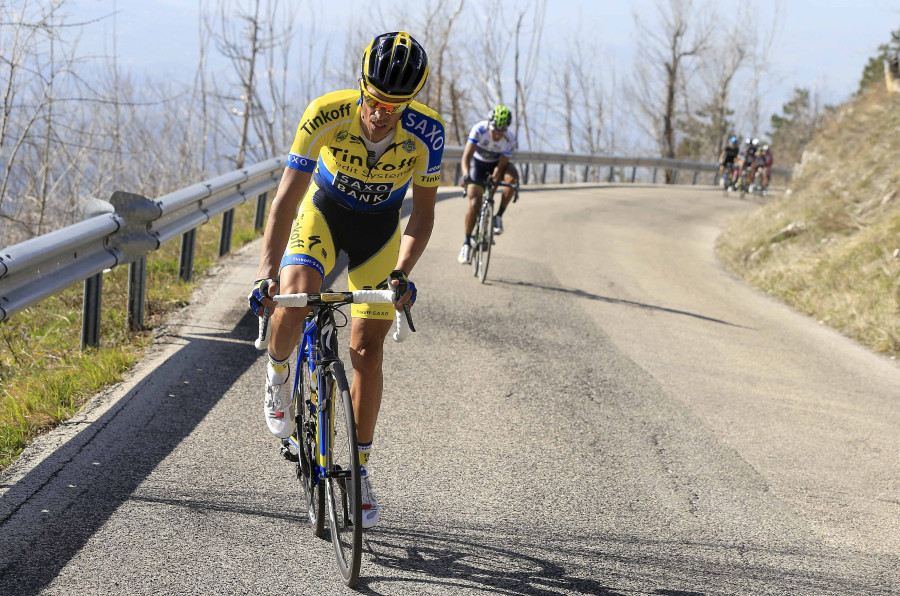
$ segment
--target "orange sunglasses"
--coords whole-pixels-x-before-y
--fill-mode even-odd
[[[387,114],[393,114],[398,113],[406,109],[411,101],[403,103],[395,103],[385,102],[379,99],[366,90],[362,83],[360,81],[360,88],[362,100],[371,108],[374,110],[380,110]]]

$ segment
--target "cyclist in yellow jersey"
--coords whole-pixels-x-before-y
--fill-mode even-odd
[[[267,221],[257,278],[249,298],[251,309],[261,317],[264,306],[275,306],[269,297],[278,293],[319,292],[324,278],[333,269],[337,252],[344,249],[349,259],[349,290],[392,287],[403,295],[393,306],[398,310],[416,300],[416,288],[407,276],[422,254],[431,235],[444,143],[444,123],[437,112],[414,100],[429,76],[427,56],[422,46],[405,31],[380,34],[364,49],[358,89],[332,92],[313,101],[304,111]],[[382,305],[353,304],[350,349],[354,375],[351,389],[360,451],[364,529],[374,525],[380,518],[367,467],[382,397],[383,342],[393,320],[393,310]],[[289,358],[301,334],[303,321],[309,309],[289,308],[272,311],[264,413],[268,429],[282,440],[292,435],[295,423],[289,379]],[[400,207],[411,186],[413,208],[405,229],[401,232]]]

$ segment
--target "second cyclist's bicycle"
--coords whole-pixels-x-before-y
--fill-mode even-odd
[[[361,560],[362,538],[362,509],[359,459],[354,412],[344,366],[338,355],[337,329],[346,325],[348,319],[338,307],[353,303],[391,303],[393,294],[392,290],[363,290],[351,292],[332,292],[280,295],[272,297],[279,307],[314,307],[306,319],[304,331],[299,343],[292,394],[296,415],[296,429],[291,437],[283,440],[282,455],[296,463],[296,476],[302,488],[312,530],[317,537],[324,536],[326,516],[339,570],[345,583],[352,587],[358,582]],[[398,312],[393,340],[402,341],[413,328],[408,308],[405,314]],[[257,348],[262,349],[267,345],[269,308],[261,319]],[[340,325],[336,324],[335,313],[345,318]]]
[[[518,182],[514,185],[503,182],[495,182],[490,176],[486,183],[479,213],[473,234],[474,245],[472,249],[471,262],[473,269],[473,274],[483,283],[486,279],[492,247],[494,243],[494,194],[497,189],[506,187],[513,188],[515,193],[513,203],[518,199]]]

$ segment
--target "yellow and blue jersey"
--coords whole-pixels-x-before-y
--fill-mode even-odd
[[[287,167],[313,173],[314,186],[320,189],[331,199],[351,210],[363,212],[387,212],[399,210],[410,183],[425,187],[434,187],[439,185],[444,141],[444,124],[439,113],[414,100],[403,112],[392,141],[378,161],[370,168],[367,164],[367,148],[363,141],[359,113],[361,102],[359,90],[344,90],[329,93],[311,102],[301,118],[289,155]]]

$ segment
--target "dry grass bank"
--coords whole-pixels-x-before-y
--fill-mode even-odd
[[[726,266],[755,286],[879,352],[896,357],[900,354],[900,94],[889,95],[883,86],[877,86],[839,109],[834,118],[806,149],[800,164],[795,167],[791,193],[732,223],[719,238],[716,249]]]

